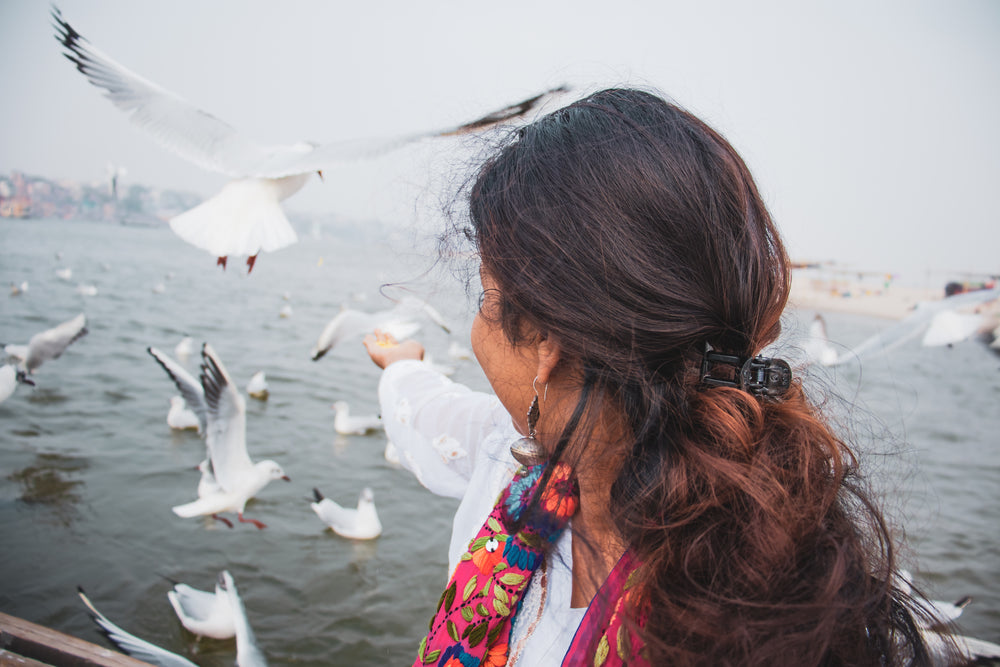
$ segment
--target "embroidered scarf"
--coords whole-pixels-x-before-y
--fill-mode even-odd
[[[502,667],[507,663],[512,622],[532,576],[564,529],[578,505],[578,488],[568,465],[557,463],[534,509],[523,520],[521,529],[515,533],[510,530],[522,517],[537,492],[547,464],[519,468],[509,486],[500,494],[496,505],[460,560],[430,622],[429,634],[421,641],[414,667],[433,665],[440,667]],[[629,576],[635,569],[634,559],[626,551],[589,607],[564,661],[564,665],[590,664],[610,667],[623,664],[640,665],[647,664],[639,657],[642,646],[625,632],[623,606],[628,597]]]

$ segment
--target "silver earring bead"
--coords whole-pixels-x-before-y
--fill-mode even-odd
[[[540,415],[539,400],[537,392],[532,401],[527,414],[528,435],[517,440],[510,447],[511,454],[518,462],[525,466],[533,466],[545,462],[548,458],[540,444],[535,438],[537,421]]]

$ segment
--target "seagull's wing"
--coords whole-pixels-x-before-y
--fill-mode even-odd
[[[215,593],[198,590],[184,584],[176,584],[167,595],[177,615],[182,621],[188,619],[196,621],[205,621],[211,616],[214,610],[217,597]]]
[[[934,316],[946,310],[966,308],[991,301],[1000,298],[1000,287],[987,290],[980,290],[959,294],[935,301],[921,302],[915,311],[891,327],[867,339],[853,349],[837,358],[837,365],[857,359],[874,350],[887,352],[919,335],[927,328]]]
[[[361,335],[379,326],[377,316],[357,310],[345,308],[329,321],[321,333],[311,353],[311,357],[315,362],[341,341],[351,336]]]
[[[11,363],[23,363],[27,357],[29,352],[29,348],[27,344],[6,344],[3,349],[7,361]]]
[[[104,90],[106,95],[115,105],[126,113],[134,124],[145,130],[163,147],[203,168],[235,176],[243,176],[252,165],[273,160],[285,150],[298,154],[292,147],[266,148],[244,138],[228,124],[126,68],[92,45],[64,20],[60,11],[54,8],[52,14],[57,39],[64,48],[64,54],[93,85]]]
[[[147,351],[158,362],[178,388],[187,405],[198,418],[201,432],[205,434],[207,427],[207,406],[203,388],[196,379],[175,361],[154,347],[148,347]]]
[[[25,369],[31,373],[45,361],[58,358],[69,345],[88,333],[85,315],[82,313],[74,318],[33,336],[28,345],[28,353],[24,361]]]
[[[922,629],[921,634],[931,655],[933,664],[938,665],[964,664],[975,665],[991,665],[1000,659],[1000,646],[991,642],[961,635],[945,634],[930,630]],[[961,657],[965,658],[968,662],[955,662],[956,657],[951,649],[952,645],[958,649]]]
[[[81,588],[77,588],[79,596],[91,613],[94,621],[106,635],[111,642],[123,652],[135,658],[160,667],[198,667],[196,664],[180,656],[132,635],[113,623],[97,610]]]
[[[567,86],[560,86],[540,93],[521,101],[491,112],[480,118],[457,126],[384,138],[372,138],[343,141],[316,146],[311,152],[295,154],[291,152],[275,153],[270,161],[260,163],[258,170],[252,175],[272,178],[294,174],[318,171],[349,160],[375,158],[414,142],[430,138],[454,136],[487,130],[505,122],[522,118],[545,103],[569,90]]]
[[[228,594],[234,617],[236,633],[237,654],[236,663],[237,667],[266,667],[268,663],[265,656],[259,646],[248,620],[245,607],[230,573],[224,570],[220,575],[220,583],[222,587]]]
[[[430,303],[416,296],[409,295],[402,298],[399,304],[394,311],[407,316],[425,315],[435,324],[447,333],[451,333],[451,327],[438,310],[433,307]]]
[[[343,507],[331,499],[322,496],[318,489],[313,489],[315,501],[310,504],[311,508],[324,523],[337,531],[351,528],[356,521],[357,510],[353,508],[347,508]]]
[[[254,467],[246,448],[246,425],[245,402],[211,345],[205,343],[202,352],[201,380],[207,407],[207,442],[216,479],[225,490],[232,491],[240,482],[253,472]]]

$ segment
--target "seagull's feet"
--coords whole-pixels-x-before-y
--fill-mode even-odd
[[[238,513],[238,518],[241,523],[251,523],[256,527],[261,530],[267,527],[265,524],[257,520],[253,519],[247,519],[243,517],[242,513]]]
[[[248,275],[251,273],[258,255],[257,254],[250,256],[247,259],[248,272],[247,270]]]
[[[226,269],[227,257],[228,256],[221,256],[217,258],[217,266],[221,266],[224,270]]]
[[[228,519],[224,517],[218,516],[216,513],[211,515],[212,518],[222,522],[228,526],[231,530],[234,527],[232,522]]]

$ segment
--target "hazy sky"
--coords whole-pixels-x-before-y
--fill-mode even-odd
[[[391,134],[448,126],[565,81],[580,94],[610,85],[628,84],[657,88],[719,129],[747,159],[796,260],[837,260],[857,268],[927,275],[928,270],[1000,272],[1000,1],[986,0],[633,2],[626,1],[378,2],[225,0],[115,1],[61,0],[64,17],[91,42],[129,68],[194,103],[262,142],[322,141]],[[130,182],[213,194],[225,181],[166,152],[130,123],[61,56],[50,25],[48,0],[1,0],[0,5],[1,171],[17,170],[54,177],[101,181],[108,161],[126,166]],[[415,192],[427,194],[429,177],[409,160],[383,160],[336,169],[323,184],[316,180],[288,202],[288,209],[406,220]]]

